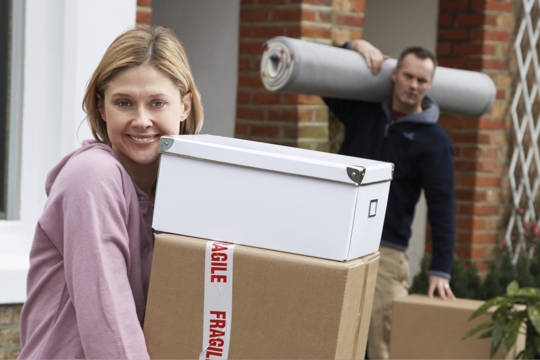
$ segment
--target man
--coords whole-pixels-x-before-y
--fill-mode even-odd
[[[324,98],[331,111],[345,124],[345,137],[340,152],[341,154],[391,162],[395,164],[394,178],[391,184],[380,249],[381,255],[368,341],[368,356],[372,359],[388,359],[392,304],[395,298],[408,295],[409,286],[409,267],[406,252],[410,236],[415,206],[423,188],[428,206],[428,217],[432,230],[433,258],[429,271],[429,296],[433,297],[435,288],[443,299],[455,299],[449,285],[450,269],[453,258],[455,235],[453,144],[443,129],[438,123],[439,109],[435,101],[426,95],[431,85],[437,61],[431,52],[419,47],[404,49],[391,76],[394,86],[392,95],[380,103],[373,103],[351,100]],[[348,42],[345,47],[356,51],[363,55],[374,74],[378,73],[383,62],[387,57],[365,40]]]

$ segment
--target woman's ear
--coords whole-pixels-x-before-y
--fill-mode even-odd
[[[186,120],[190,113],[192,109],[192,92],[188,92],[183,96],[182,100],[182,104],[183,110],[181,116],[181,121],[182,121]]]
[[[101,96],[99,93],[96,93],[96,94],[98,101],[97,103],[98,107],[101,117],[105,122],[107,121],[105,115],[103,103]]]

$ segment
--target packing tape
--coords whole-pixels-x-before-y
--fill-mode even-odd
[[[205,263],[204,306],[203,349],[199,358],[200,360],[211,359],[227,359],[229,349],[231,326],[233,283],[233,252],[236,245],[228,243],[212,241],[208,241],[206,248]]]

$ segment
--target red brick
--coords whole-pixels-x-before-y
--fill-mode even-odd
[[[242,6],[245,5],[253,5],[254,1],[255,0],[241,0],[241,4]]]
[[[481,150],[478,148],[461,148],[461,156],[475,159],[479,157],[481,153]]]
[[[467,30],[461,29],[453,29],[449,30],[445,29],[439,29],[438,32],[438,39],[441,40],[465,40],[468,38],[468,34]]]
[[[361,40],[362,38],[362,32],[360,31],[356,31],[350,30],[351,40]]]
[[[240,21],[243,22],[266,21],[269,19],[269,11],[267,10],[250,10],[243,9],[240,13]]]
[[[152,13],[151,12],[147,12],[137,11],[136,16],[136,23],[143,24],[151,24],[152,17]]]
[[[315,105],[325,105],[325,104],[321,97],[313,95],[304,95],[300,94],[299,96],[298,94],[298,104]]]
[[[137,5],[140,6],[151,6],[151,0],[137,0]]]
[[[446,55],[450,54],[450,45],[447,43],[441,43],[437,44],[437,54],[440,55]]]
[[[355,12],[365,12],[365,0],[353,0],[353,8]]]
[[[319,21],[323,23],[331,23],[332,21],[332,12],[328,12],[320,11],[318,13]]]
[[[243,55],[256,54],[261,54],[263,50],[262,45],[262,43],[258,42],[240,42],[239,45],[239,54]]]
[[[299,137],[299,131],[298,127],[294,126],[296,127],[285,127],[284,130],[284,134],[283,134],[285,138],[289,138],[296,139]]]
[[[490,140],[490,134],[479,133],[449,133],[449,135],[455,144],[465,144],[469,145],[476,144],[489,144]]]
[[[439,11],[443,11],[468,10],[469,6],[469,1],[467,0],[440,0],[439,3]]]
[[[456,225],[457,229],[466,230],[483,230],[485,227],[485,221],[482,219],[462,218],[458,218],[456,221]]]
[[[303,0],[299,2],[301,2],[304,4],[320,5],[331,6],[333,1],[334,0]]]
[[[474,172],[483,170],[483,167],[481,163],[473,161],[468,161],[456,160],[454,161],[455,169],[456,171],[469,172]]]
[[[511,12],[512,10],[512,3],[508,2],[499,1],[473,0],[472,5],[472,9],[475,10],[490,10],[507,12]]]
[[[504,60],[481,59],[469,59],[468,64],[468,68],[472,70],[507,70],[507,62]]]
[[[447,27],[451,25],[452,25],[452,20],[451,16],[447,15],[440,15],[438,19],[438,26],[441,27]]]
[[[489,17],[482,14],[458,14],[455,18],[454,23],[457,25],[469,26],[492,25],[496,25],[496,19],[493,15]]]
[[[499,152],[497,148],[492,148],[488,149],[483,149],[481,156],[482,159],[498,159],[499,155]]]
[[[484,253],[483,249],[481,249],[470,247],[463,247],[458,245],[455,250],[456,254],[460,257],[470,259],[477,259],[482,258],[484,257]]]
[[[500,177],[496,177],[484,176],[481,177],[477,176],[463,176],[462,175],[461,180],[462,185],[467,186],[491,187],[500,187],[501,181]]]
[[[241,71],[246,71],[251,69],[251,62],[249,59],[241,58],[239,59],[238,70]]]
[[[466,119],[466,127],[468,128],[481,129],[492,129],[503,130],[504,128],[504,120],[500,119],[477,118],[468,118],[470,119]]]
[[[458,237],[457,242],[461,244],[494,244],[496,241],[496,234],[490,233],[483,233],[477,234],[479,233],[464,234],[462,233],[458,235]]]
[[[508,42],[510,38],[510,33],[507,31],[492,30],[480,29],[472,29],[470,35],[472,40],[488,40],[493,41]]]
[[[488,55],[493,55],[495,52],[495,46],[486,44],[455,44],[452,49],[452,53],[455,55],[479,55],[483,54]]]
[[[281,5],[286,3],[286,1],[284,0],[257,0],[257,5]]]
[[[454,68],[461,69],[465,69],[466,67],[466,59],[464,58],[442,58],[438,59],[438,64],[441,66]]]
[[[248,127],[246,124],[236,123],[235,126],[235,134],[240,135],[247,135],[248,133]]]
[[[240,91],[238,91],[237,94],[237,103],[242,104],[246,104],[250,102],[250,96],[248,92]]]
[[[264,136],[275,137],[279,135],[279,127],[275,126],[263,125],[251,125],[251,135],[256,136]]]
[[[286,29],[288,38],[289,37],[295,38],[299,38],[301,33],[301,28],[298,26],[288,26]]]
[[[287,104],[299,104],[299,95],[297,94],[286,94],[288,93],[284,94],[284,102]]]
[[[503,90],[499,89],[498,91],[497,89],[496,99],[499,100],[505,100],[506,98],[506,90]]]
[[[301,14],[301,20],[304,21],[309,21],[313,22],[316,21],[316,11],[307,9],[302,9]]]
[[[295,110],[274,110],[270,109],[268,112],[268,120],[270,121],[291,122],[297,122],[298,120],[298,112]]]
[[[252,36],[252,26],[240,26],[239,29],[239,37],[242,38],[248,38]]]
[[[456,199],[460,200],[471,201],[485,201],[487,196],[485,191],[481,191],[475,190],[477,191],[470,190],[456,189],[455,192]]]
[[[331,33],[330,29],[315,27],[302,27],[301,30],[301,34],[303,37],[312,38],[323,38],[330,39],[331,37]]]
[[[260,38],[269,38],[277,36],[283,36],[284,34],[284,27],[278,26],[261,26],[259,27],[255,27],[255,37]],[[259,48],[259,52],[263,51],[261,50],[263,49]]]
[[[355,27],[363,27],[364,25],[364,17],[362,16],[357,15],[337,14],[336,17],[336,24],[341,25],[343,25]]]
[[[498,215],[500,211],[500,205],[484,205],[476,204],[474,205],[459,205],[459,214],[464,215]]]
[[[282,9],[280,10],[274,10],[272,13],[272,21],[300,21],[302,11],[299,9]]]
[[[464,122],[463,118],[459,117],[444,116],[440,116],[438,121],[441,126],[446,129],[464,128]]]
[[[237,108],[237,110],[236,117],[240,119],[259,120],[264,120],[264,110],[262,109],[255,109]]]
[[[261,105],[262,104],[281,104],[281,94],[279,93],[263,92],[265,93],[254,93],[253,96],[253,104]]]

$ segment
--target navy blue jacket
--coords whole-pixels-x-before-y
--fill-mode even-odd
[[[428,274],[450,278],[450,269],[453,259],[455,236],[455,214],[454,169],[453,162],[454,148],[450,139],[438,122],[439,108],[434,100],[427,96],[422,103],[423,112],[410,114],[394,120],[391,111],[391,97],[380,103],[373,103],[351,100],[323,98],[331,110],[345,125],[345,137],[339,154],[390,162],[395,164],[394,178],[391,184],[381,243],[386,246],[405,251],[408,247],[415,207],[423,188],[428,208],[428,218],[432,231],[433,258]]]

